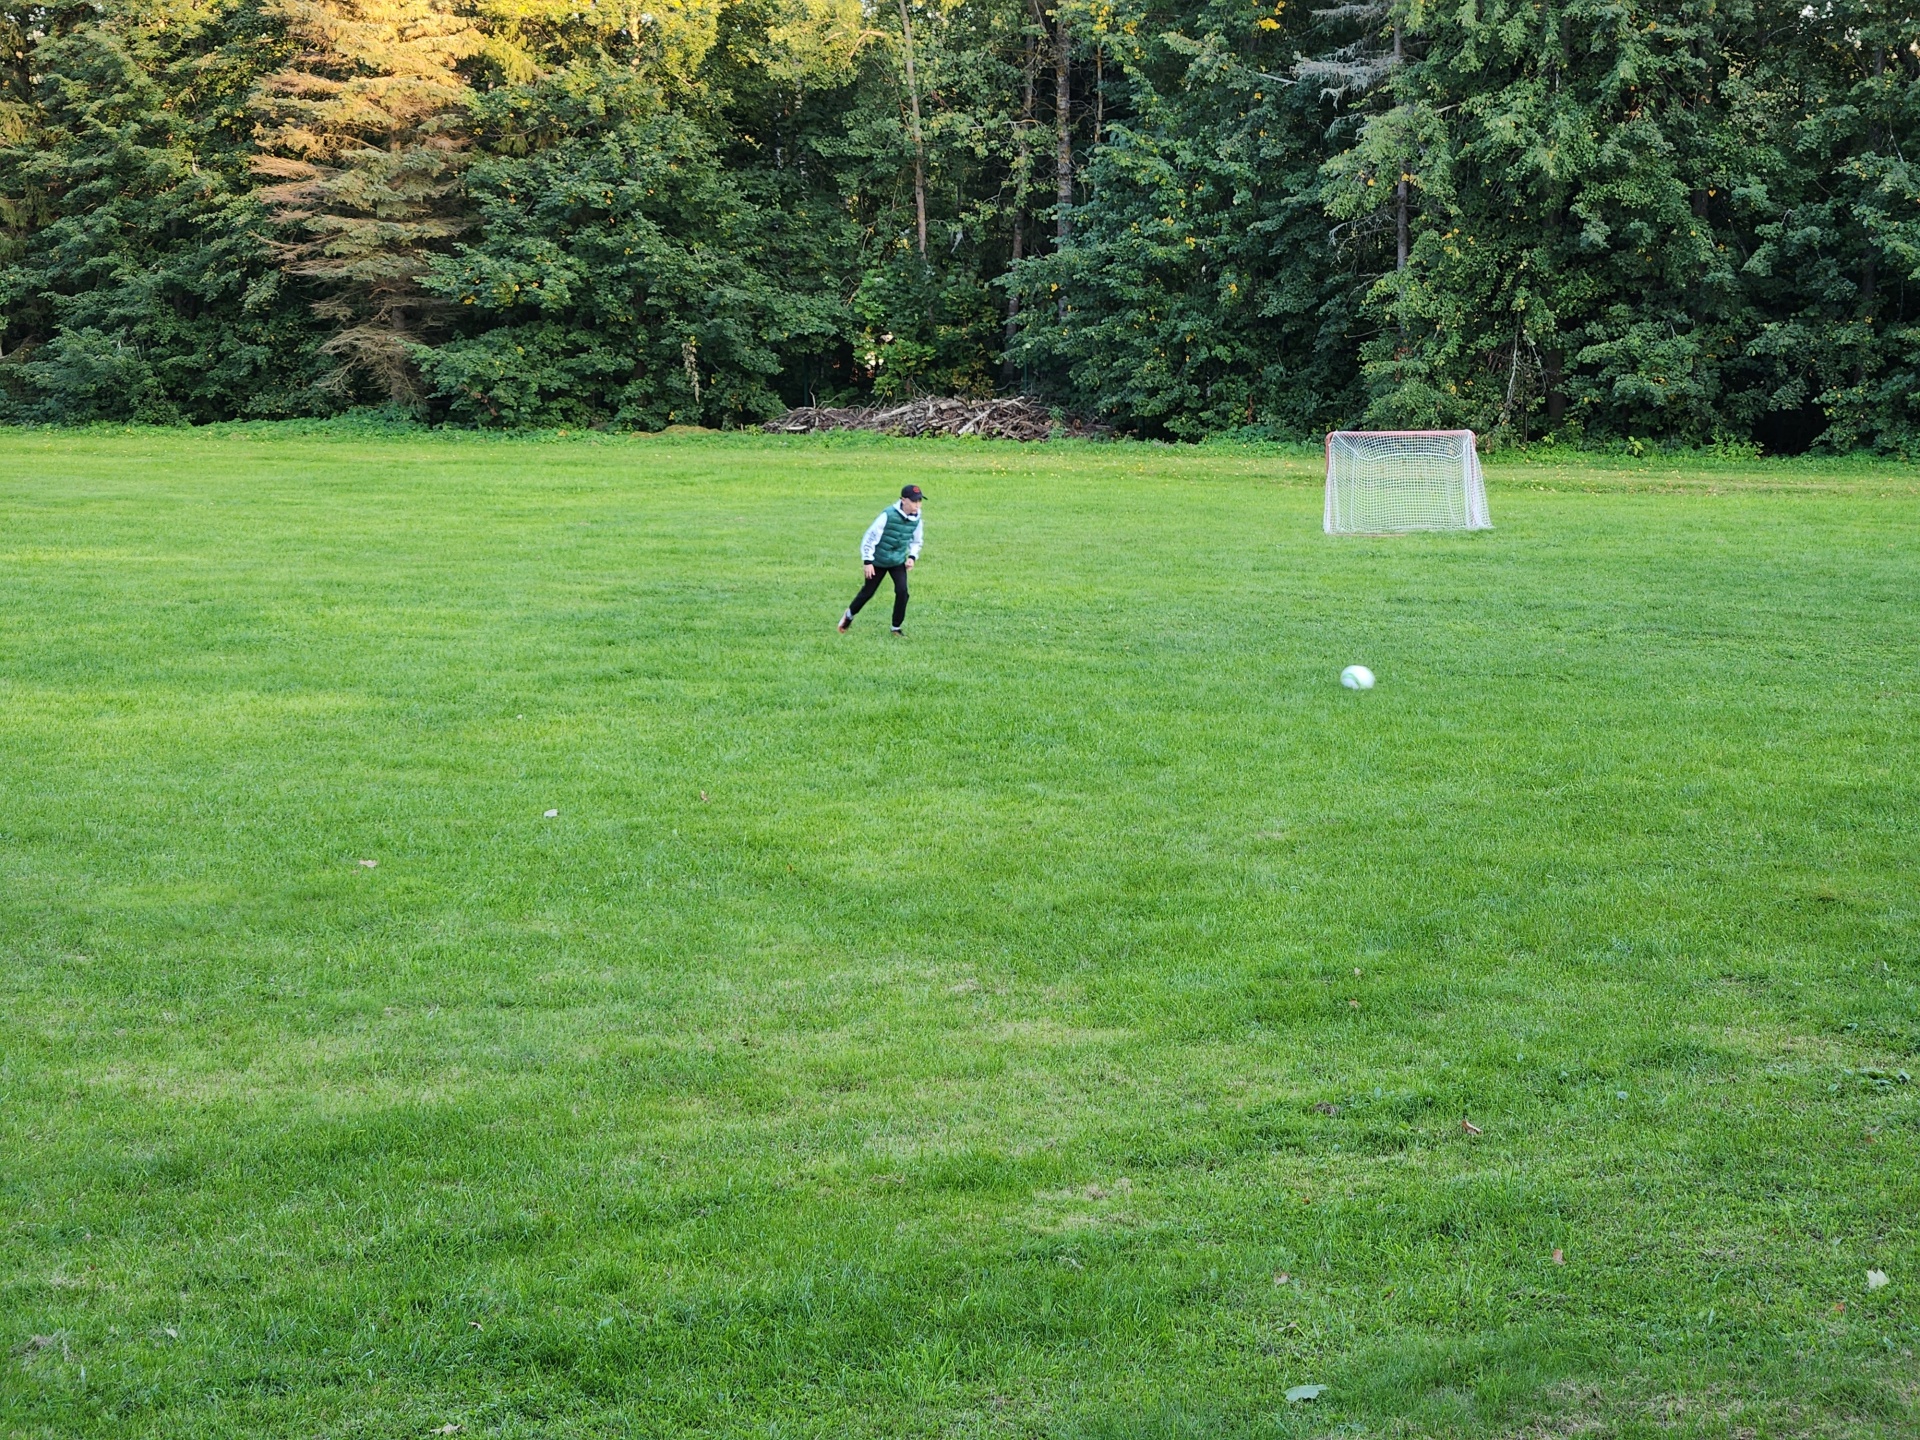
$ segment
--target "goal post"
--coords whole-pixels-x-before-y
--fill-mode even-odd
[[[1415,531],[1488,529],[1491,524],[1473,431],[1335,431],[1327,435],[1324,528],[1328,534],[1371,534]]]

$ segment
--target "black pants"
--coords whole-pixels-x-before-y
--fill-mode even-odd
[[[904,564],[888,567],[875,566],[873,576],[866,579],[848,608],[850,615],[857,615],[877,591],[883,577],[891,577],[893,584],[892,626],[897,629],[902,625],[909,601],[908,578],[908,567]]]

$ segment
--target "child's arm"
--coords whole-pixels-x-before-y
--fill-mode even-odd
[[[884,532],[887,512],[883,511],[879,517],[872,523],[863,536],[861,543],[860,555],[863,564],[872,565],[877,546]]]
[[[908,548],[907,557],[909,565],[916,562],[920,554],[923,542],[924,520],[924,513],[915,517],[915,524],[913,534]]]

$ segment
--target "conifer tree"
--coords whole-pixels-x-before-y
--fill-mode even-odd
[[[446,0],[272,0],[271,8],[298,49],[287,65],[262,83],[255,98],[261,152],[255,169],[273,183],[261,192],[282,229],[284,270],[321,290],[313,310],[333,331],[321,349],[337,363],[324,385],[345,398],[372,392],[393,403],[412,405],[420,398],[413,349],[436,338],[444,326],[444,304],[419,284],[432,259],[467,227],[461,208],[462,109],[471,91],[459,68],[484,47],[481,32]]]
[[[1330,171],[1337,179],[1358,181],[1362,189],[1379,189],[1379,195],[1335,198],[1333,209],[1350,223],[1362,217],[1391,216],[1396,236],[1395,271],[1406,269],[1410,246],[1410,196],[1407,157],[1398,154],[1397,139],[1405,117],[1397,105],[1387,110],[1384,123],[1366,111],[1376,96],[1393,100],[1388,86],[1406,61],[1405,25],[1389,0],[1353,0],[1313,12],[1314,19],[1329,30],[1358,30],[1357,34],[1319,55],[1299,57],[1293,68],[1293,77],[1315,88],[1319,98],[1361,119],[1359,145],[1330,161]],[[1377,185],[1383,156],[1392,190]],[[1383,202],[1388,192],[1394,201],[1390,213]]]
[[[0,414],[10,419],[68,422],[108,419],[178,422],[301,411],[313,356],[307,316],[280,293],[280,276],[259,238],[262,216],[251,194],[244,101],[262,70],[273,63],[272,42],[249,7],[189,0],[105,0],[99,4],[0,11],[0,39],[15,59],[0,81],[0,281],[7,353],[0,367]]]
[[[1335,225],[1330,235],[1338,248],[1357,254],[1362,269],[1379,277],[1370,289],[1370,302],[1391,324],[1367,348],[1375,375],[1390,374],[1402,385],[1424,388],[1425,364],[1409,328],[1407,309],[1417,196],[1414,189],[1428,183],[1426,159],[1435,148],[1436,128],[1432,111],[1409,80],[1415,42],[1407,7],[1394,0],[1351,0],[1312,12],[1321,33],[1347,37],[1325,52],[1297,59],[1291,74],[1333,110],[1328,134],[1342,146],[1322,165],[1322,202]]]

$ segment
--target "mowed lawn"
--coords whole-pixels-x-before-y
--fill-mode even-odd
[[[1770,462],[1490,463],[1490,535],[1333,540],[1320,534],[1319,458],[1302,452],[721,437],[490,439],[249,430],[0,435],[0,1435],[11,1437],[1914,1436],[1920,1425],[1920,637],[1920,479],[1910,467]],[[927,488],[927,547],[904,640],[886,634],[886,594],[842,637],[859,533],[908,477]],[[1381,677],[1366,695],[1336,683],[1350,661]]]

